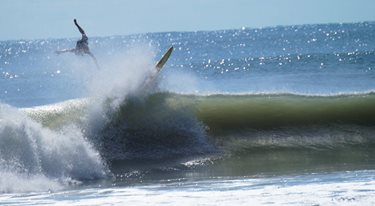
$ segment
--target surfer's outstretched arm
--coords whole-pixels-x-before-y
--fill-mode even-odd
[[[57,54],[65,53],[68,52],[72,52],[73,53],[77,50],[74,48],[72,49],[68,49],[58,50],[54,52]]]

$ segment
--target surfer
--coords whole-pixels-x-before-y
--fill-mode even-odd
[[[69,49],[65,49],[56,51],[57,54],[59,54],[67,52],[71,52],[76,54],[77,55],[81,55],[81,56],[85,54],[89,55],[94,61],[98,69],[99,67],[99,66],[95,57],[90,51],[88,45],[88,38],[84,31],[78,24],[76,19],[74,19],[74,22],[80,32],[82,36],[82,38],[81,39],[77,41],[76,46],[75,48]]]

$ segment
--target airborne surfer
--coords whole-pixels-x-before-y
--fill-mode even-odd
[[[76,19],[74,19],[74,24],[76,25],[82,36],[82,38],[81,39],[77,41],[76,46],[75,48],[69,49],[65,49],[56,51],[57,54],[59,54],[67,52],[71,52],[76,54],[77,55],[81,55],[81,56],[85,54],[89,55],[94,61],[98,69],[99,67],[99,66],[95,57],[90,51],[88,45],[88,38],[84,31],[78,24]]]

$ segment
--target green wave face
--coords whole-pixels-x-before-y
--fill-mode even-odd
[[[117,110],[106,113],[107,118],[101,129],[86,134],[95,144],[101,146],[100,153],[109,161],[144,159],[160,159],[201,155],[215,155],[208,167],[217,173],[227,174],[226,168],[232,168],[231,172],[237,175],[244,174],[249,171],[272,171],[273,165],[280,170],[304,168],[324,167],[337,164],[344,168],[353,167],[370,168],[375,162],[375,110],[373,106],[375,102],[375,95],[371,93],[367,94],[340,95],[336,96],[310,96],[286,94],[232,95],[215,95],[201,96],[164,93],[159,93],[139,98],[128,98]],[[93,102],[88,100],[74,100],[63,103],[35,108],[23,109],[33,118],[51,128],[57,130],[65,125],[73,124],[80,127],[84,130],[89,130],[89,115]]]
[[[375,122],[375,94],[371,93],[367,94],[344,95],[332,96],[310,96],[286,94],[236,95],[217,95],[199,96],[164,93],[158,93],[146,97],[138,98],[128,98],[118,110],[111,112],[110,117],[111,121],[126,121],[133,123],[142,119],[157,120],[162,122],[164,117],[168,114],[177,118],[184,113],[188,113],[192,115],[205,126],[209,134],[215,135],[223,133],[225,134],[236,133],[249,130],[264,130],[264,131],[288,127],[290,128],[297,127],[345,125],[373,126]],[[79,124],[84,121],[94,102],[87,99],[73,100],[62,103],[40,107],[24,109],[29,115],[47,127],[58,128],[67,124]],[[167,125],[171,123],[166,120],[163,123]]]
[[[211,128],[213,133],[221,131],[234,130],[249,128],[256,129],[269,129],[288,126],[290,127],[307,125],[326,124],[347,124],[374,125],[375,121],[375,94],[330,96],[304,96],[283,94],[281,95],[240,95],[236,96],[230,95],[218,95],[203,97],[189,97],[196,100],[194,100],[198,118]]]

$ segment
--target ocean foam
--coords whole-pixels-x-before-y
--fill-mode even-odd
[[[59,131],[53,131],[43,127],[38,123],[32,120],[24,114],[17,110],[6,105],[0,105],[0,163],[1,183],[0,192],[19,192],[26,191],[58,189],[63,187],[67,180],[91,180],[105,177],[106,173],[105,165],[102,160],[99,154],[84,137],[79,128],[72,126],[67,126]],[[23,183],[26,186],[22,187]]]

